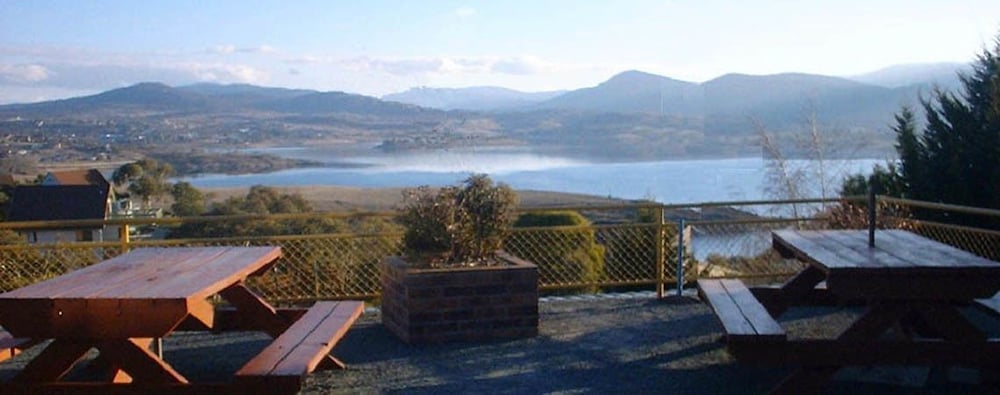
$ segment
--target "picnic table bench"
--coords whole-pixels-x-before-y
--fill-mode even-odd
[[[0,348],[14,350],[52,339],[12,380],[0,384],[0,393],[255,393],[266,387],[267,393],[286,394],[298,392],[305,376],[319,368],[344,367],[328,354],[363,311],[363,302],[319,302],[308,308],[275,308],[245,285],[246,278],[268,270],[281,256],[280,247],[179,247],[137,249],[109,260],[0,295],[0,323],[9,333],[0,335]],[[252,330],[266,333],[275,339],[240,370],[233,379],[209,383],[191,382],[150,348],[154,338],[165,337],[178,330]],[[100,352],[87,369],[104,372],[91,381],[66,381],[65,377],[91,348]],[[216,294],[232,306],[220,309],[209,300]]]
[[[781,230],[772,233],[774,248],[784,255],[806,261],[807,267],[779,287],[746,287],[740,280],[704,279],[698,281],[701,295],[713,309],[724,329],[729,350],[739,362],[797,367],[796,371],[776,386],[772,393],[817,393],[828,379],[843,366],[892,365],[979,366],[988,378],[1000,371],[1000,339],[990,338],[959,311],[958,307],[977,303],[985,308],[1000,311],[1000,299],[994,296],[1000,288],[1000,264],[944,244],[901,230],[878,230],[872,246],[865,231],[811,231]],[[788,340],[777,319],[790,307],[814,302],[859,305],[866,310],[835,338]],[[901,333],[888,334],[893,328],[903,329]]]

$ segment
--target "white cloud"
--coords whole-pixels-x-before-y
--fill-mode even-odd
[[[0,81],[8,83],[34,83],[48,79],[52,73],[46,67],[36,64],[19,64],[17,65],[0,65]]]
[[[217,45],[213,47],[208,51],[217,54],[230,54],[236,52],[236,47],[233,45]]]
[[[517,56],[504,58],[490,57],[432,57],[410,58],[373,58],[365,57],[340,60],[334,62],[352,71],[378,71],[398,75],[439,74],[480,74],[493,73],[515,75],[530,75],[552,73],[567,69],[581,68],[581,66],[561,65],[545,61],[533,56]],[[315,63],[325,62],[320,59],[314,58]],[[305,58],[298,61],[304,62]]]
[[[268,54],[277,52],[276,48],[269,45],[261,45],[254,47],[240,47],[230,44],[224,45],[217,45],[209,49],[208,52],[216,54],[225,55],[236,53],[263,54]]]
[[[227,83],[235,82],[256,84],[266,82],[270,80],[270,73],[266,71],[249,66],[232,64],[222,64],[187,63],[177,65],[176,69],[183,72],[187,72],[190,76],[199,81]]]
[[[477,11],[473,8],[468,6],[462,6],[454,11],[454,15],[458,17],[463,19],[472,17],[472,16],[476,15]]]

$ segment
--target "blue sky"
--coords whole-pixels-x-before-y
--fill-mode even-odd
[[[992,0],[789,0],[725,1],[718,0],[520,1],[101,1],[0,0],[0,103],[38,101],[93,93],[146,81],[180,85],[201,82],[238,83],[351,92],[379,96],[416,86],[457,87],[493,85],[528,91],[580,88],[597,84],[622,71],[636,69],[699,83],[727,73],[770,74],[791,71],[843,76],[864,73],[895,64],[969,61],[1000,33],[1000,1]]]

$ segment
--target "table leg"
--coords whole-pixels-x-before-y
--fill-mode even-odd
[[[799,299],[804,295],[813,290],[817,284],[823,281],[826,277],[825,273],[813,266],[809,266],[797,274],[781,286],[780,292],[776,293],[770,298],[761,301],[765,306],[770,314],[775,317],[779,316],[787,310],[790,306],[792,301]]]
[[[920,320],[920,324],[927,326],[935,334],[946,340],[952,341],[969,342],[983,342],[987,340],[987,335],[981,330],[966,319],[954,306],[938,304],[915,306],[916,315]]]
[[[16,382],[48,382],[57,381],[70,371],[75,364],[93,347],[93,343],[89,342],[60,339],[55,339],[37,356],[30,361],[12,380]]]
[[[158,357],[148,349],[151,339],[119,339],[103,341],[97,344],[98,350],[111,362],[112,366],[121,367],[135,382],[150,383],[188,383],[187,379],[177,372],[163,360]]]
[[[98,377],[101,382],[124,383],[129,383],[133,381],[132,377],[122,369],[120,361],[113,361],[110,357],[111,354],[101,353],[85,367],[88,376]],[[133,339],[136,344],[148,348],[153,340],[149,338]],[[157,355],[158,359],[162,359],[162,355]]]
[[[905,316],[908,310],[900,306],[888,304],[870,306],[868,311],[837,337],[837,341],[856,342],[868,339],[876,339],[883,334],[903,317]],[[790,394],[819,393],[822,386],[843,366],[805,366],[784,379],[770,392],[774,394]]]
[[[235,306],[239,313],[250,317],[249,321],[257,323],[262,331],[268,333],[271,337],[276,338],[288,328],[291,324],[279,315],[276,309],[242,283],[237,283],[221,291],[220,294],[223,298]]]

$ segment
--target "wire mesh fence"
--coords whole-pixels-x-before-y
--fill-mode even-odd
[[[808,201],[738,202],[691,205],[636,205],[564,208],[558,210],[579,213],[586,221],[572,226],[516,227],[505,243],[506,251],[539,265],[539,286],[548,293],[610,292],[629,290],[658,290],[692,284],[698,277],[736,277],[778,281],[802,269],[802,263],[777,256],[771,249],[771,230],[788,228],[843,228],[863,225],[856,201],[812,200]],[[387,213],[319,213],[287,215],[210,218],[177,218],[152,220],[119,220],[101,223],[97,226],[124,225],[125,229],[145,229],[143,237],[123,234],[119,239],[94,242],[26,243],[23,233],[88,225],[79,223],[0,223],[0,230],[21,236],[5,238],[9,241],[0,246],[0,291],[7,291],[68,272],[118,255],[130,249],[147,247],[268,245],[282,247],[283,257],[267,274],[251,278],[249,285],[273,302],[291,302],[324,299],[376,299],[380,293],[380,265],[384,257],[401,254],[401,230]],[[1000,260],[1000,230],[924,220],[911,215],[917,209],[962,213],[963,217],[979,216],[985,224],[1000,218],[1000,211],[936,205],[886,198],[880,202],[880,227],[904,228],[991,259]],[[530,209],[523,212],[552,211],[547,209]],[[170,235],[199,236],[173,239]]]

